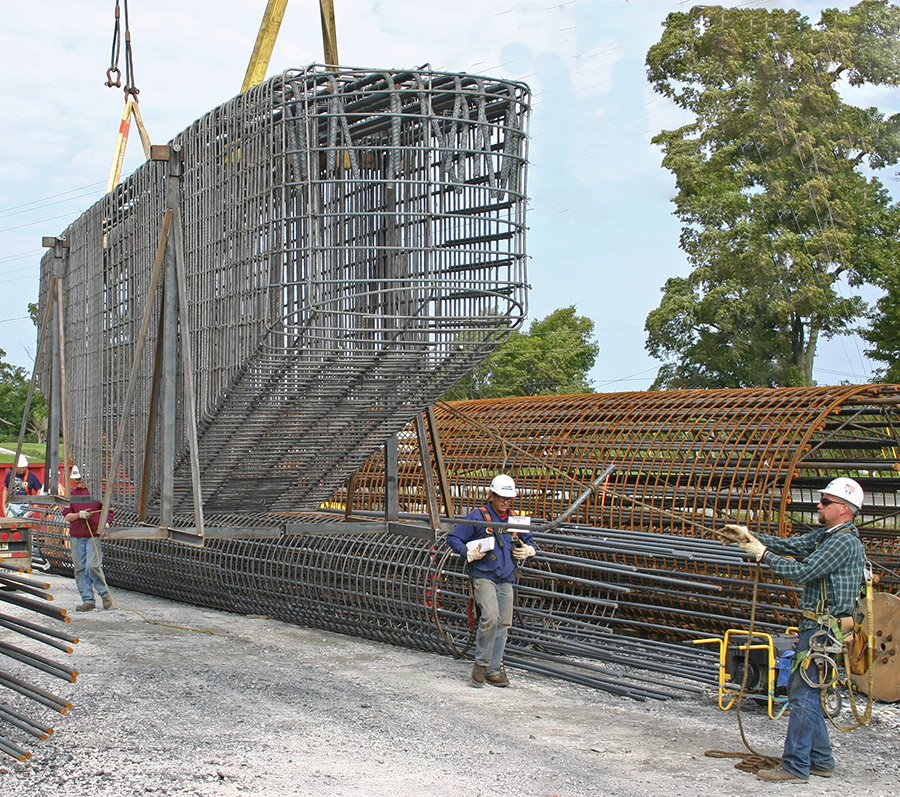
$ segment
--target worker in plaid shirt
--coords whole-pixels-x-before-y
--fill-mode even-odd
[[[810,775],[829,777],[833,776],[835,764],[821,703],[821,690],[808,684],[801,675],[796,663],[809,648],[809,638],[821,628],[818,618],[825,614],[833,616],[844,631],[853,627],[853,616],[864,577],[865,551],[853,521],[863,504],[863,489],[854,479],[840,477],[832,481],[822,490],[818,506],[818,521],[824,527],[801,536],[787,539],[762,533],[751,534],[745,526],[729,525],[719,532],[725,540],[735,542],[780,577],[803,585],[801,600],[802,616],[794,669],[788,685],[788,698],[791,711],[780,768],[758,771],[758,777],[769,782],[807,783]]]

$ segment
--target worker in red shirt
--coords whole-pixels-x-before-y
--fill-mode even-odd
[[[102,570],[102,557],[100,536],[102,532],[99,525],[102,503],[94,500],[90,495],[84,475],[76,465],[72,467],[70,478],[74,485],[70,493],[70,510],[64,517],[69,523],[70,544],[76,584],[83,602],[75,609],[83,613],[95,609],[94,589],[101,598],[104,609],[112,609],[114,604]],[[88,496],[87,500],[78,501],[78,496]],[[112,521],[113,514],[110,509],[108,521]]]

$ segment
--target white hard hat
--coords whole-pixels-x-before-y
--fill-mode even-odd
[[[79,480],[83,478],[81,473],[77,465],[73,465],[70,474],[70,478],[75,481]]]
[[[852,506],[857,510],[862,509],[864,498],[864,493],[862,488],[855,480],[845,477],[839,477],[832,480],[820,493],[826,494]]]
[[[499,496],[505,498],[514,498],[518,495],[514,481],[509,475],[501,474],[494,477],[490,486],[490,491]]]
[[[29,462],[27,458],[24,454],[20,454],[17,460],[16,468],[26,468],[29,466]]]

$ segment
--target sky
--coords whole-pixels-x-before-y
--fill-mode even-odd
[[[647,49],[659,39],[667,13],[687,10],[693,3],[668,0],[452,0],[334,0],[339,55],[342,65],[385,69],[423,66],[525,81],[533,91],[528,184],[529,323],[570,304],[593,321],[600,352],[590,376],[595,391],[645,390],[651,385],[660,364],[645,352],[644,320],[659,303],[666,278],[688,274],[687,261],[678,246],[679,224],[673,213],[674,177],[661,166],[661,152],[650,140],[658,131],[683,125],[689,117],[648,86],[644,63]],[[42,236],[56,236],[104,193],[125,95],[104,85],[110,60],[115,0],[44,0],[36,3],[5,3],[0,31],[0,246],[0,342],[8,362],[31,370],[36,348],[36,332],[27,314],[27,303],[37,301]],[[135,75],[142,116],[153,143],[164,144],[206,112],[239,93],[266,0],[128,0]],[[267,75],[324,60],[317,1],[296,0],[288,5]],[[873,368],[859,339],[848,337],[821,344],[812,375],[819,384],[869,381]],[[794,7],[817,22],[821,9],[851,3],[797,2],[734,2],[721,5],[747,7]],[[868,88],[858,101],[893,113],[900,111],[900,91]],[[135,170],[144,158],[135,130],[127,148],[123,175]],[[900,200],[896,168],[882,178]]]

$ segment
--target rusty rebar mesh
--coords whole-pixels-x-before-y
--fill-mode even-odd
[[[501,471],[515,476],[520,495],[516,502],[521,512],[550,520],[562,513],[607,465],[617,465],[604,487],[586,501],[569,521],[593,527],[711,538],[711,530],[731,520],[754,529],[784,535],[815,526],[818,491],[836,475],[850,475],[863,485],[867,502],[857,522],[869,556],[881,578],[881,589],[896,590],[900,585],[900,536],[898,522],[900,479],[900,387],[892,384],[819,388],[681,391],[516,398],[438,404],[435,413],[453,507],[442,507],[445,514],[460,515],[484,502],[490,477]],[[617,617],[668,625],[667,609],[680,609],[686,629],[723,629],[748,615],[752,584],[745,565],[702,559],[671,564],[675,571],[729,580],[729,606],[714,596],[682,596],[658,592],[651,584],[632,584],[636,592],[621,601]],[[400,511],[424,512],[425,503],[418,449],[399,456]],[[359,471],[354,485],[354,509],[373,510],[382,506],[384,494],[383,459],[374,455]],[[782,625],[794,616],[796,592],[764,575],[761,620]],[[624,564],[641,563],[639,553],[610,550],[603,557]],[[344,501],[342,490],[333,499]]]
[[[193,503],[185,413],[192,410],[198,419],[203,512],[255,516],[271,511],[312,509],[334,491],[388,436],[448,389],[520,325],[525,315],[525,208],[526,128],[530,97],[525,85],[483,77],[418,70],[399,72],[313,66],[274,78],[206,114],[171,143],[181,148],[184,169],[175,219],[183,240],[188,312],[180,325],[189,332],[197,405],[190,408],[179,376],[174,511],[191,514]],[[162,359],[156,322],[149,325],[132,412],[122,417],[129,376],[148,300],[156,320],[162,302],[148,293],[169,187],[167,162],[148,162],[73,223],[62,236],[68,244],[64,273],[66,390],[72,455],[92,476],[114,482],[113,502],[122,510],[138,507],[146,451],[160,452],[161,421],[152,429],[154,368]],[[149,457],[147,517],[159,512],[159,455]],[[52,251],[42,260],[42,303],[47,304],[56,264]],[[108,474],[118,436],[124,436],[123,459],[115,474]],[[43,386],[52,379],[48,355],[38,364]]]

